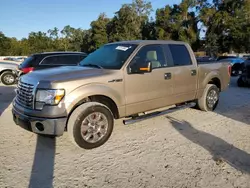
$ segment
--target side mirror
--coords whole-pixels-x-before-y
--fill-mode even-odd
[[[152,63],[150,61],[146,61],[146,62],[142,64],[136,63],[135,63],[130,66],[131,70],[130,72],[133,73],[143,73],[141,74],[146,73],[152,72]]]

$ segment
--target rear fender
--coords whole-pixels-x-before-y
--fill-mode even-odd
[[[199,85],[199,89],[197,93],[197,97],[195,98],[201,98],[203,94],[204,90],[209,82],[216,78],[219,79],[221,84],[222,84],[222,80],[221,77],[217,71],[213,71],[211,72],[207,73],[209,74],[205,73],[205,78]]]

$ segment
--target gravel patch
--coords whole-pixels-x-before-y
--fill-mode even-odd
[[[0,187],[11,187],[15,188],[30,187],[40,187],[44,188],[51,187],[91,187],[104,188],[121,187],[125,188],[152,187],[191,188],[195,187],[206,188],[250,188],[250,88],[237,88],[235,78],[233,78],[229,89],[221,95],[220,103],[215,112],[203,112],[192,109],[181,110],[165,115],[125,126],[121,120],[116,121],[114,131],[108,142],[104,145],[93,150],[85,150],[77,148],[69,141],[67,133],[56,139],[45,138],[26,131],[14,125],[12,120],[10,104],[14,95],[13,88],[0,86],[0,170]]]

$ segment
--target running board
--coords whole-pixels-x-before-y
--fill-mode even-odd
[[[183,105],[172,107],[166,110],[162,111],[158,111],[143,115],[139,116],[138,117],[125,120],[123,120],[123,124],[126,125],[135,123],[141,121],[155,117],[163,115],[170,113],[171,113],[177,110],[181,110],[194,107],[197,104],[192,102],[190,103],[188,103]]]

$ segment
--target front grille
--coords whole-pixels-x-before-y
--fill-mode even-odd
[[[17,87],[17,95],[16,99],[19,104],[25,107],[32,108],[33,108],[33,93],[34,85],[33,85],[19,81]]]

